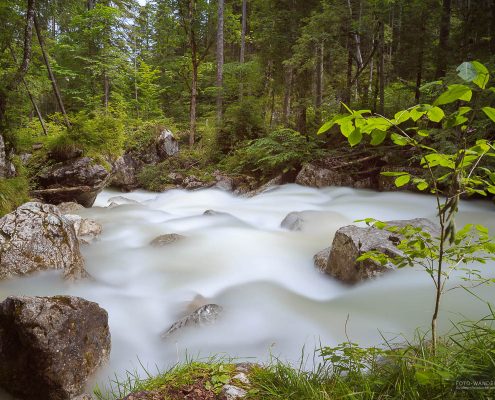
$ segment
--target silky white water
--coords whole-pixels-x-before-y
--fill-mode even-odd
[[[314,189],[295,185],[284,185],[252,198],[242,198],[214,189],[191,192],[174,190],[159,194],[140,191],[124,194],[106,190],[99,196],[93,208],[81,211],[82,216],[95,219],[103,225],[103,233],[97,242],[82,248],[87,270],[96,280],[74,283],[63,282],[59,273],[50,272],[0,283],[0,299],[10,295],[42,295],[69,294],[95,301],[108,311],[112,340],[111,360],[95,380],[102,386],[116,374],[123,377],[126,371],[142,370],[140,364],[152,371],[169,367],[186,357],[203,358],[213,355],[267,360],[271,354],[288,361],[298,362],[304,345],[309,352],[320,344],[333,345],[350,339],[363,345],[380,345],[383,336],[391,338],[401,335],[411,338],[417,328],[428,329],[432,311],[433,285],[423,271],[403,270],[354,287],[348,287],[317,271],[313,265],[313,254],[330,245],[336,229],[358,219],[369,217],[385,220],[435,217],[434,197],[405,193],[383,193],[345,188]],[[186,330],[167,341],[160,340],[160,334],[182,315],[197,294],[225,308],[222,318],[212,326]],[[474,319],[486,314],[489,309],[482,302],[461,289],[447,293],[442,308],[442,330],[448,329],[451,320]],[[487,201],[462,202],[458,223],[481,223],[495,231],[495,207]],[[287,231],[279,224],[290,211],[316,210],[302,231]],[[166,233],[178,233],[187,237],[183,240],[157,249],[148,245],[153,238]],[[493,287],[478,289],[478,294],[489,302],[495,300]],[[494,264],[484,266],[487,275],[495,275]],[[228,214],[202,215],[208,209]],[[120,205],[107,208],[111,201]]]

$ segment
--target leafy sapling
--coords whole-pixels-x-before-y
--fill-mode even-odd
[[[358,261],[370,259],[383,264],[391,263],[399,268],[410,266],[421,266],[431,278],[435,287],[434,308],[431,323],[432,349],[436,351],[438,338],[437,324],[442,296],[447,289],[446,283],[456,270],[467,280],[477,285],[491,281],[482,279],[481,272],[472,266],[495,259],[495,243],[484,226],[469,224],[457,231],[455,219],[461,197],[477,194],[485,196],[495,193],[495,172],[485,166],[486,160],[495,156],[495,145],[477,132],[476,123],[481,119],[488,119],[489,124],[495,123],[495,108],[485,105],[495,92],[495,87],[487,87],[490,81],[490,73],[479,61],[461,63],[457,70],[460,78],[464,80],[464,84],[452,84],[431,104],[420,104],[398,112],[390,119],[367,110],[354,111],[345,106],[349,114],[338,115],[321,127],[320,134],[337,125],[352,147],[360,144],[368,136],[371,146],[379,146],[388,136],[397,146],[410,148],[420,155],[420,164],[424,172],[416,177],[407,172],[386,172],[382,174],[394,177],[397,188],[413,183],[419,191],[429,191],[435,196],[437,213],[438,231],[432,232],[413,226],[395,227],[373,219],[362,220],[369,225],[389,231],[398,239],[397,247],[403,254],[399,257],[392,257],[376,251],[367,252],[359,257]],[[456,148],[452,152],[443,151],[433,134],[440,127],[440,133],[453,135]]]

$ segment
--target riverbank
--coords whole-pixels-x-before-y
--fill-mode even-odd
[[[440,345],[435,354],[431,351],[430,343],[420,333],[412,343],[386,343],[379,347],[363,348],[348,341],[334,348],[324,347],[314,352],[323,358],[321,362],[315,363],[312,353],[304,355],[299,367],[274,359],[265,365],[236,363],[232,360],[214,359],[203,361],[190,361],[176,366],[166,372],[158,374],[147,372],[144,379],[130,373],[113,381],[112,389],[105,392],[95,389],[95,397],[99,400],[153,400],[157,399],[178,400],[182,399],[199,400],[215,399],[290,400],[365,399],[387,398],[393,399],[491,399],[495,391],[494,373],[495,369],[491,355],[495,343],[494,314],[489,315],[479,321],[459,323],[452,326],[451,333],[441,338]]]

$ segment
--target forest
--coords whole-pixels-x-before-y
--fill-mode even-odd
[[[491,399],[495,391],[493,284],[495,279],[495,0],[0,0],[0,357],[0,399],[77,400],[234,399],[274,400],[377,399]]]

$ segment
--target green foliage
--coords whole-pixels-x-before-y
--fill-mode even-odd
[[[144,189],[152,191],[161,192],[171,187],[175,187],[174,178],[169,176],[170,173],[180,174],[185,178],[189,176],[193,176],[204,182],[210,182],[214,180],[213,175],[214,166],[211,165],[208,152],[203,148],[197,148],[182,150],[175,156],[168,158],[164,161],[155,165],[146,165],[138,175],[138,180],[140,184]]]
[[[480,62],[467,62],[458,67],[459,74],[471,87],[464,84],[450,84],[432,104],[420,104],[398,112],[390,119],[380,116],[369,116],[370,110],[353,111],[347,107],[348,114],[336,116],[322,127],[318,133],[326,132],[337,124],[351,146],[359,144],[365,136],[371,136],[371,145],[379,144],[389,134],[392,142],[398,146],[413,148],[420,156],[420,164],[427,173],[416,177],[404,172],[391,172],[383,175],[396,176],[395,183],[400,188],[412,180],[419,190],[428,190],[436,196],[439,228],[439,232],[434,235],[427,231],[409,226],[404,228],[388,227],[384,223],[373,220],[365,220],[380,229],[385,229],[397,235],[399,243],[396,247],[403,252],[400,257],[390,257],[375,250],[359,256],[358,261],[370,259],[383,265],[390,263],[399,267],[421,265],[431,277],[436,290],[435,309],[432,319],[432,347],[436,347],[436,325],[441,297],[445,290],[446,284],[454,270],[464,270],[468,276],[468,280],[476,282],[482,279],[480,272],[472,268],[472,263],[483,263],[487,260],[495,260],[495,244],[485,227],[468,225],[456,232],[455,219],[461,195],[484,195],[495,193],[495,177],[490,169],[482,165],[485,158],[495,158],[495,145],[486,139],[478,139],[473,134],[475,118],[479,118],[477,107],[491,95],[492,88],[486,88],[490,78],[488,71]],[[434,130],[429,123],[442,124],[443,131],[454,131],[456,140],[451,153],[444,152],[432,138]],[[492,109],[487,106],[482,108],[485,115],[493,122]],[[378,140],[376,134],[377,129],[381,132]]]
[[[13,179],[0,179],[0,217],[12,211],[16,208],[30,199],[29,194],[29,183],[26,178],[21,176],[22,177],[11,178]]]
[[[288,129],[282,129],[272,132],[267,136],[262,138],[246,142],[243,146],[236,150],[233,155],[224,160],[223,167],[230,172],[249,174],[256,174],[266,178],[272,177],[279,174],[295,170],[305,162],[320,156],[320,151],[315,142],[311,139],[302,135],[295,131]]]
[[[220,151],[225,154],[230,152],[240,142],[259,138],[264,133],[264,126],[263,115],[260,101],[252,97],[245,97],[243,100],[228,107],[224,117],[224,123],[218,134],[217,141]]]

